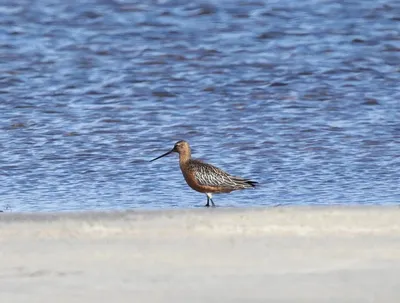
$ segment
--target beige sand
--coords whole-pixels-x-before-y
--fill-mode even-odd
[[[163,211],[139,211],[104,213],[20,214],[0,213],[0,303],[88,302],[183,302],[308,302],[369,302],[400,303],[400,209],[395,207],[292,207],[261,209],[203,209]]]

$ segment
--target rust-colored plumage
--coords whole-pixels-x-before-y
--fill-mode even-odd
[[[257,182],[239,177],[233,176],[214,166],[195,159],[191,159],[191,150],[187,141],[178,141],[174,146],[174,148],[168,152],[150,161],[154,161],[173,152],[179,153],[179,162],[181,170],[186,182],[191,188],[199,192],[207,194],[207,202],[206,207],[210,206],[209,202],[211,201],[213,207],[215,205],[212,199],[212,193],[228,193],[235,190],[239,190],[256,186]]]

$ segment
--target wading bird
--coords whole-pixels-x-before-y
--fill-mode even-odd
[[[257,182],[231,175],[214,166],[195,159],[191,159],[191,150],[188,142],[184,141],[178,141],[171,150],[160,156],[150,161],[151,162],[175,152],[179,153],[179,160],[180,168],[187,184],[193,189],[199,192],[207,194],[207,202],[206,207],[210,207],[210,200],[213,207],[215,205],[212,199],[212,193],[228,193],[232,191],[255,187]]]

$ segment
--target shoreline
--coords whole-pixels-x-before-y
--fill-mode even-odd
[[[104,303],[112,300],[120,302],[183,302],[291,302],[295,303],[322,302],[397,302],[400,295],[398,276],[400,269],[400,208],[390,206],[284,206],[282,207],[149,210],[60,212],[56,213],[17,213],[5,212],[0,215],[0,298],[2,302],[24,302],[37,303],[56,297],[58,302],[89,302]]]
[[[353,212],[391,210],[396,211],[400,211],[400,205],[389,204],[387,205],[369,205],[347,204],[339,205],[341,204],[329,205],[318,204],[316,205],[280,205],[245,207],[226,207],[222,206],[212,207],[174,208],[143,208],[121,209],[95,209],[48,211],[23,211],[1,210],[2,214],[9,217],[22,218],[35,218],[39,219],[68,217],[75,218],[82,218],[86,216],[91,217],[95,216],[107,218],[121,215],[122,214],[136,214],[140,215],[147,214],[152,215],[156,214],[160,215],[165,214],[207,213],[215,213],[219,212],[234,213],[238,213],[259,212],[280,210],[295,211],[340,211],[344,210]]]

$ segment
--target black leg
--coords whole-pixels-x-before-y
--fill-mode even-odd
[[[212,199],[210,197],[210,200],[212,204],[213,207],[215,207],[215,205]]]
[[[210,200],[208,196],[207,197],[207,205],[206,203],[205,207],[209,207],[210,205],[209,204],[209,200]]]

